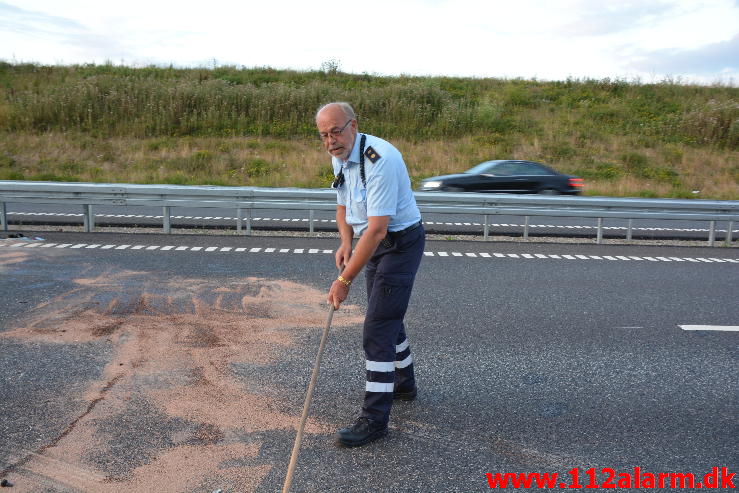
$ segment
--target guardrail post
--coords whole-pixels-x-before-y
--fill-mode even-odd
[[[170,234],[171,232],[171,222],[170,211],[171,207],[169,206],[163,206],[163,225],[164,233],[166,234]]]
[[[713,220],[708,224],[710,224],[709,231],[709,237],[708,241],[710,246],[714,246],[715,244],[715,221]]]
[[[246,227],[246,235],[250,236],[252,233],[252,210],[250,207],[248,210],[247,208]]]
[[[489,215],[485,214],[487,215],[484,215],[484,240],[488,240],[489,238],[489,225],[490,227],[489,220]]]
[[[83,221],[84,231],[90,233],[94,228],[94,215],[92,210],[92,206],[86,203],[83,207]]]
[[[524,229],[523,238],[527,240],[529,236],[529,221],[530,217],[529,216],[525,216],[524,221]]]
[[[309,210],[309,234],[311,234],[311,236],[314,232],[314,210],[310,209],[312,210]]]
[[[601,244],[602,243],[603,233],[603,218],[597,218],[597,238],[596,242],[597,244]]]
[[[241,208],[237,208],[237,217],[236,224],[237,234],[241,234],[243,227],[242,229],[243,223],[243,209]]]
[[[0,202],[0,227],[2,227],[2,231],[8,231],[8,227],[6,211],[6,206],[5,202]]]
[[[729,221],[725,237],[725,246],[730,246],[733,240],[733,226],[734,222],[733,221]]]
[[[629,219],[628,222],[627,232],[626,239],[627,241],[631,241],[632,239],[632,235],[633,219]]]

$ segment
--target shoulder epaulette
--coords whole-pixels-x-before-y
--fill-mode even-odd
[[[364,154],[373,164],[382,157],[370,146],[366,150]]]

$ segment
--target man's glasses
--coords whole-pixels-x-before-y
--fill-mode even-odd
[[[346,122],[344,126],[339,129],[334,129],[328,132],[321,132],[320,131],[319,136],[321,140],[326,140],[330,136],[337,138],[341,135],[347,126],[351,123],[352,119],[350,119],[350,120]]]

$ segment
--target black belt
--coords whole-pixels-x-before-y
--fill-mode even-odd
[[[422,222],[420,221],[402,230],[392,232],[388,231],[388,235],[392,238],[394,239],[399,238],[412,231],[422,226]]]

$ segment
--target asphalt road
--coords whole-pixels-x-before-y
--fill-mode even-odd
[[[388,438],[351,451],[336,446],[331,432],[353,420],[360,406],[364,378],[360,318],[365,294],[361,277],[353,286],[349,301],[357,308],[337,311],[311,409],[311,425],[302,446],[292,492],[471,492],[491,490],[485,473],[559,473],[557,484],[570,485],[572,468],[579,468],[581,484],[588,484],[587,468],[595,467],[600,484],[608,478],[603,468],[630,474],[635,466],[652,473],[694,473],[699,480],[715,466],[737,471],[737,331],[683,330],[682,325],[738,326],[739,253],[733,248],[428,241],[406,321],[420,386],[419,400],[395,405]],[[312,238],[44,233],[44,241],[0,240],[0,336],[0,371],[2,378],[0,476],[13,482],[17,491],[120,491],[146,491],[152,481],[159,481],[157,491],[280,492],[320,335],[323,309],[315,299],[333,279],[333,239]],[[263,336],[271,342],[252,354],[237,340],[208,345],[175,338],[171,350],[186,346],[204,360],[197,379],[161,351],[146,352],[146,330],[123,329],[126,317],[149,317],[152,327],[178,310],[177,292],[194,289],[216,305],[224,302],[217,293],[233,292],[267,304],[270,293],[294,293],[280,301],[308,311],[303,325],[293,318],[290,332],[264,318]],[[203,382],[222,361],[219,393],[260,397],[233,411]],[[120,323],[95,332],[79,324],[90,310],[103,318],[113,313]],[[173,387],[185,394],[197,384],[203,397],[188,407],[166,392]],[[118,310],[123,299],[149,301],[152,309]],[[230,345],[253,356],[224,360],[222,351]],[[124,359],[135,341],[137,354],[162,361],[157,367],[148,359]],[[246,308],[237,314],[243,318],[265,316]],[[181,475],[167,476],[167,468],[185,467]],[[297,303],[303,291],[311,302]],[[115,374],[116,364],[131,372]]]

